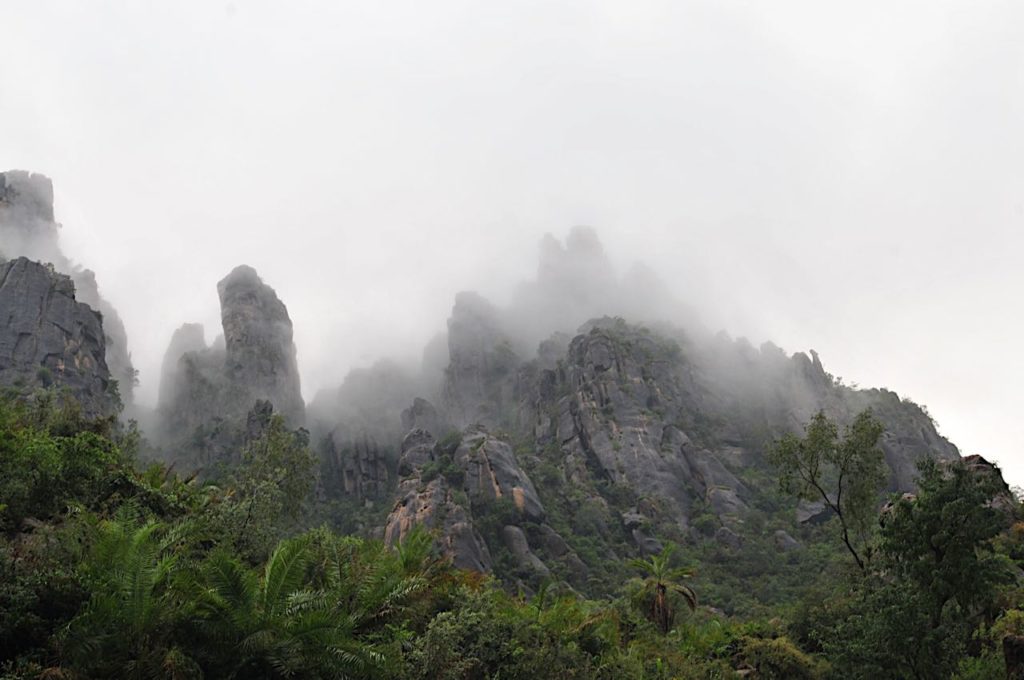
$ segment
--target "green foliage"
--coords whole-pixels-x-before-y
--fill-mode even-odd
[[[644,573],[643,587],[640,591],[647,615],[662,634],[667,634],[673,625],[678,607],[676,602],[681,600],[693,611],[697,605],[697,597],[693,590],[680,581],[690,578],[692,574],[689,570],[669,565],[676,546],[667,543],[660,554],[652,556],[645,560],[641,559],[630,560],[630,566]]]
[[[799,649],[789,640],[783,637],[773,639],[747,638],[743,640],[741,653],[745,663],[756,671],[756,677],[766,680],[815,680],[824,676],[824,664]]]
[[[859,414],[840,440],[837,426],[821,412],[813,417],[802,439],[790,434],[779,440],[769,453],[769,461],[778,469],[780,489],[799,498],[824,503],[838,517],[843,542],[861,570],[866,569],[870,553],[879,493],[886,478],[884,456],[876,444],[884,428],[867,410]]]
[[[890,516],[885,519],[880,547],[888,569],[898,578],[908,580],[927,600],[932,626],[938,625],[948,604],[955,606],[965,615],[991,604],[995,597],[997,585],[1009,581],[1009,566],[1004,557],[995,554],[991,542],[1004,527],[1006,520],[989,503],[1002,490],[993,476],[973,473],[960,463],[941,466],[931,459],[923,459],[919,464],[920,475],[918,496],[912,500],[905,498],[898,501]]]
[[[244,556],[254,563],[264,560],[278,541],[299,528],[301,519],[308,510],[313,488],[316,463],[302,432],[288,430],[281,416],[275,414],[263,434],[245,447],[242,456],[242,464],[230,471],[225,483],[231,491],[222,498],[216,513],[207,516],[211,523],[211,530],[222,539],[229,541]]]
[[[955,464],[922,464],[918,496],[894,503],[876,540],[877,551],[864,570],[854,570],[838,541],[828,539],[843,515],[854,539],[863,503],[844,469],[870,478],[874,428],[868,419],[855,421],[842,440],[823,423],[795,447],[796,464],[821,451],[820,483],[844,488],[834,520],[821,527],[796,527],[784,498],[764,470],[744,471],[754,511],[730,524],[742,545],[722,546],[712,538],[719,521],[696,503],[689,535],[662,515],[657,499],[638,499],[622,487],[596,482],[566,488],[556,449],[528,456],[551,523],[589,567],[589,588],[606,596],[589,601],[556,581],[538,583],[535,575],[517,574],[500,535],[505,525],[521,526],[537,551],[544,551],[543,526],[526,521],[509,498],[472,504],[475,525],[518,590],[536,594],[513,596],[497,582],[454,569],[437,550],[434,535],[416,528],[397,546],[309,527],[310,518],[346,512],[372,525],[368,509],[342,505],[312,507],[312,462],[305,437],[273,421],[215,484],[181,480],[159,464],[136,470],[137,433],[82,419],[74,405],[47,396],[28,405],[0,402],[0,678],[495,678],[733,679],[739,671],[756,678],[989,678],[1002,673],[1001,640],[1024,631],[1023,593],[1009,582],[1009,555],[1018,556],[1021,529],[990,501],[1000,490],[995,480]],[[623,560],[633,550],[620,516],[636,506],[644,513],[643,530],[669,547],[648,559]],[[802,547],[784,552],[772,543],[777,528],[798,536]],[[455,436],[442,449],[437,472],[444,475],[459,441]],[[571,578],[550,555],[543,555],[557,576]],[[694,589],[715,608],[698,607]]]
[[[102,500],[113,470],[123,460],[120,452],[110,439],[78,425],[76,414],[67,412],[51,415],[12,402],[0,402],[0,530],[9,531],[19,528],[26,518],[45,520],[64,510],[70,501],[92,506]]]
[[[999,488],[992,477],[972,472],[960,463],[940,464],[924,459],[920,464],[919,491],[915,498],[902,498],[886,516],[881,535],[878,570],[857,584],[857,596],[840,603],[832,613],[834,623],[824,632],[822,645],[844,678],[949,678],[962,663],[974,632],[996,606],[1000,584],[1008,583],[1011,577],[1006,559],[993,551],[992,540],[1006,521],[990,505]]]

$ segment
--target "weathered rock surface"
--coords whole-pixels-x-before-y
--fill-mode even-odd
[[[136,375],[128,349],[127,335],[122,321],[113,306],[100,295],[95,273],[76,265],[64,255],[59,246],[59,225],[54,220],[54,192],[51,180],[43,175],[16,170],[0,173],[0,256],[12,257],[23,256],[29,259],[52,264],[56,270],[71,277],[75,285],[77,302],[86,304],[101,314],[105,349],[105,359],[111,378],[117,381],[119,394],[126,406],[131,406]]]
[[[468,509],[457,501],[446,477],[438,476],[426,482],[422,478],[425,466],[436,461],[435,440],[426,430],[412,430],[403,442],[400,469],[407,476],[398,484],[398,499],[385,524],[384,541],[390,545],[398,544],[417,525],[440,530],[440,547],[457,567],[480,572],[489,572],[493,565],[487,545],[472,523]]]
[[[800,548],[801,544],[787,532],[781,529],[775,531],[773,535],[773,541],[777,549],[783,552],[790,552]]]
[[[258,402],[267,402],[284,417],[289,427],[301,427],[305,422],[291,323],[285,307],[271,287],[264,284],[253,269],[243,265],[234,270],[218,284],[223,330],[223,345],[219,340],[211,347],[206,347],[201,326],[187,323],[175,332],[163,362],[158,413],[160,424],[158,435],[165,445],[174,450],[184,465],[195,466],[213,463],[239,449],[244,439],[246,416]]]
[[[676,347],[612,319],[594,324],[571,342],[565,362],[558,371],[543,371],[541,380],[554,383],[531,392],[535,402],[531,405],[539,446],[559,445],[571,478],[594,476],[628,488],[641,497],[654,497],[668,505],[668,513],[685,526],[694,502],[706,503],[719,515],[736,515],[744,511],[746,488],[723,464],[713,452],[694,443],[675,423],[685,423],[690,411],[699,405],[700,398]]]
[[[462,440],[454,455],[454,461],[464,472],[464,488],[471,499],[482,499],[486,502],[504,498],[510,499],[521,514],[528,519],[539,522],[544,519],[545,511],[532,482],[520,466],[510,445],[477,426],[464,431]]]
[[[54,386],[65,389],[78,400],[86,417],[99,417],[113,414],[116,406],[110,392],[110,375],[105,359],[105,347],[100,315],[87,305],[76,300],[74,285],[70,278],[45,265],[21,257],[0,263],[0,385],[29,389]]]
[[[502,538],[506,547],[512,555],[519,569],[529,572],[533,572],[543,578],[550,575],[550,571],[543,561],[532,552],[526,536],[522,529],[513,525],[508,525],[502,528]]]
[[[294,425],[304,424],[304,404],[301,393],[292,326],[286,307],[273,290],[262,281],[253,268],[242,264],[218,283],[222,323],[226,346],[225,373],[231,397],[246,405],[257,399],[266,399]]]
[[[401,416],[402,426],[406,432],[415,429],[422,429],[431,433],[436,438],[440,438],[454,428],[445,421],[443,417],[429,401],[419,397],[415,397],[412,406],[402,411]]]

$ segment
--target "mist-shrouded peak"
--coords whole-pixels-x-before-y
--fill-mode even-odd
[[[0,174],[0,199],[10,207],[22,211],[26,216],[34,217],[47,222],[54,222],[54,194],[52,180],[45,175],[21,170],[10,170]]]
[[[236,453],[250,430],[246,422],[255,407],[261,414],[269,408],[283,415],[289,427],[299,427],[305,424],[305,406],[301,396],[292,324],[287,309],[271,287],[265,284],[252,267],[242,265],[234,269],[218,283],[223,333],[208,348],[203,327],[198,324],[185,324],[174,332],[164,358],[160,398],[158,434],[162,443],[173,448],[187,466],[199,467],[214,462],[222,462]]]
[[[20,170],[10,170],[0,174],[0,249],[6,257],[24,256],[32,260],[51,263],[63,273],[70,274],[70,264],[60,251],[58,244],[58,225],[54,222],[53,193],[52,181],[44,175]]]
[[[102,295],[94,272],[75,263],[62,252],[59,241],[61,225],[55,222],[53,182],[47,176],[22,170],[11,170],[0,173],[0,254],[6,257],[22,256],[35,261],[51,264],[58,271],[71,277],[75,285],[77,301],[88,305],[102,315],[102,326],[105,338],[106,361],[112,378],[118,381],[120,395],[131,413],[136,374],[128,348],[128,340],[124,325],[117,311]]]
[[[178,363],[186,353],[199,352],[207,349],[204,329],[201,323],[185,323],[174,331],[162,362],[161,377],[158,400],[158,408],[166,408],[170,406],[176,397],[176,380]]]
[[[271,287],[265,284],[252,267],[240,265],[218,283],[222,322],[226,347],[226,370],[229,381],[257,398],[267,399],[294,423],[302,423],[304,406],[301,395],[292,324],[286,307]]]

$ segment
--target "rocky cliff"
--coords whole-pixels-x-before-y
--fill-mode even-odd
[[[54,221],[54,194],[51,180],[43,175],[16,170],[0,173],[0,254],[9,257],[23,256],[29,259],[52,264],[56,270],[69,276],[75,284],[77,301],[87,304],[102,315],[106,363],[109,368],[111,377],[117,381],[119,394],[127,407],[132,405],[136,374],[128,348],[127,334],[123,323],[113,306],[101,296],[94,272],[75,264],[62,253],[59,244],[60,225]]]
[[[958,459],[958,449],[940,435],[923,409],[887,390],[858,390],[843,385],[826,372],[816,352],[788,355],[769,342],[756,349],[748,341],[709,333],[697,325],[685,330],[668,324],[639,325],[619,317],[598,317],[567,333],[564,326],[574,297],[582,308],[623,299],[624,292],[605,273],[603,253],[588,232],[576,232],[567,248],[545,241],[540,276],[505,310],[470,292],[457,295],[448,324],[448,359],[437,409],[422,399],[406,412],[405,427],[412,430],[402,446],[396,504],[385,526],[388,540],[398,540],[416,522],[439,530],[443,546],[459,565],[492,570],[529,585],[552,573],[572,582],[593,584],[602,563],[660,550],[663,537],[682,543],[701,533],[736,549],[745,526],[760,513],[772,484],[765,451],[783,433],[799,433],[819,409],[843,426],[869,407],[886,427],[880,444],[890,469],[889,491],[913,490],[916,461],[921,457]],[[530,300],[544,310],[549,336],[531,350],[526,346],[538,324],[521,333],[517,320],[528,318]],[[437,443],[442,432],[424,430],[423,422],[446,422],[457,428],[459,443],[449,450]],[[780,528],[774,541],[780,551],[796,550],[800,543]],[[583,283],[596,280],[595,296]],[[572,263],[559,274],[559,263]]]
[[[264,283],[252,268],[244,265],[236,268],[218,283],[223,331],[223,336],[210,347],[206,346],[202,327],[197,324],[185,324],[174,333],[163,362],[158,410],[159,428],[158,437],[164,444],[177,450],[188,465],[207,465],[230,457],[244,437],[246,418],[256,403],[265,402],[284,417],[290,427],[301,427],[305,421],[304,403],[301,396],[292,326],[286,307],[272,288]]]
[[[105,357],[104,336],[100,314],[85,304],[76,300],[74,284],[69,277],[54,271],[52,267],[21,257],[0,263],[0,385],[25,391],[53,387],[65,390],[77,400],[87,417],[105,417],[115,413],[117,406]]]

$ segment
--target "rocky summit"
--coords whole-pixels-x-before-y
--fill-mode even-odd
[[[185,324],[174,333],[164,358],[158,409],[158,438],[176,448],[186,465],[196,466],[226,461],[245,439],[245,424],[252,409],[259,403],[266,403],[283,416],[291,427],[301,427],[305,421],[305,408],[301,393],[291,321],[286,308],[273,289],[264,283],[253,268],[243,265],[237,267],[218,283],[223,333],[211,346],[207,346],[201,324]]]

